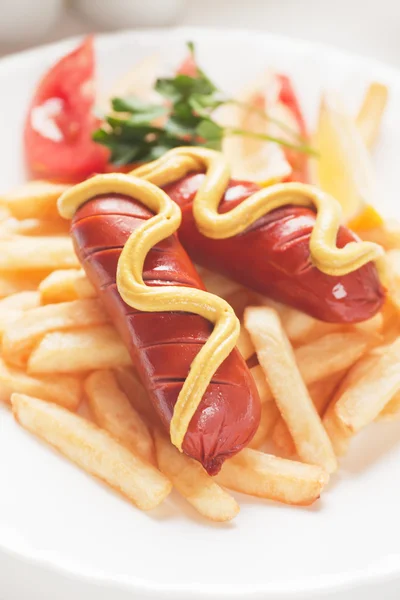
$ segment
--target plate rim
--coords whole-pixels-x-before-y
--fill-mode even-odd
[[[134,576],[104,575],[99,571],[91,570],[81,571],[77,565],[65,566],[56,554],[51,560],[39,554],[34,555],[27,550],[17,549],[5,545],[0,541],[0,563],[2,554],[16,563],[25,563],[25,567],[33,567],[45,573],[68,578],[95,587],[100,585],[105,586],[106,590],[134,593],[156,594],[160,600],[184,600],[241,599],[245,597],[252,600],[293,600],[306,593],[309,600],[318,600],[323,593],[345,593],[357,587],[361,592],[371,585],[378,585],[391,582],[400,582],[400,553],[395,555],[396,564],[366,565],[364,569],[312,576],[278,584],[233,585],[225,584],[194,584],[158,583],[142,580]],[[391,80],[391,85],[400,85],[400,69],[381,60],[338,48],[333,45],[280,34],[271,33],[258,29],[182,26],[164,28],[125,29],[117,31],[101,33],[94,33],[95,43],[112,45],[124,38],[144,38],[158,36],[162,43],[162,38],[177,35],[183,37],[211,35],[232,38],[253,39],[262,37],[278,45],[289,46],[294,49],[301,47],[305,51],[314,51],[317,55],[341,61],[345,60],[379,73],[380,80]],[[0,74],[17,69],[21,64],[25,69],[27,62],[34,62],[51,52],[56,56],[65,52],[89,34],[82,34],[7,55],[0,59]]]

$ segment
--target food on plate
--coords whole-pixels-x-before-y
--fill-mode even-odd
[[[0,196],[0,402],[11,406],[16,420],[27,430],[53,446],[83,470],[107,483],[145,511],[160,505],[173,487],[202,517],[217,522],[229,521],[239,514],[237,492],[299,506],[315,503],[338,467],[338,458],[348,452],[354,434],[373,422],[400,418],[400,226],[386,220],[374,205],[372,147],[376,143],[387,100],[387,88],[373,81],[357,115],[351,115],[331,96],[323,94],[316,137],[304,119],[293,83],[285,74],[267,71],[234,96],[223,93],[198,65],[193,49],[172,77],[158,79],[161,57],[145,59],[100,102],[108,113],[101,122],[95,115],[93,39],[89,38],[45,75],[29,108],[24,137],[25,153],[30,171],[40,178]]]
[[[272,185],[261,189],[255,183],[230,181],[228,165],[214,151],[204,149],[178,148],[170,151],[157,161],[135,169],[134,174],[160,185],[182,209],[182,222],[179,232],[180,239],[192,258],[197,262],[276,300],[292,305],[322,320],[337,322],[356,322],[371,318],[381,307],[384,300],[384,291],[372,261],[382,255],[378,246],[366,246],[349,230],[343,226],[339,228],[340,214],[336,203],[316,188],[298,183]],[[210,222],[200,222],[200,210],[207,197],[212,197],[212,212],[205,216]],[[234,219],[238,225],[234,231],[224,232],[225,224]],[[325,216],[317,217],[314,207]],[[335,254],[328,255],[328,244]],[[354,254],[350,259],[350,247]]]
[[[71,230],[77,254],[90,280],[95,286],[129,351],[164,426],[171,429],[171,437],[178,448],[200,461],[210,474],[216,474],[225,459],[247,445],[256,431],[260,417],[260,404],[256,388],[246,364],[234,346],[239,332],[239,323],[231,307],[223,300],[204,291],[202,283],[191,262],[174,234],[180,222],[180,210],[162,190],[142,180],[121,175],[100,175],[76,186],[61,196],[59,203],[60,214],[73,218]]]
[[[29,170],[35,176],[74,182],[93,173],[105,170],[108,158],[108,151],[92,141],[91,135],[98,125],[98,121],[93,112],[95,98],[94,77],[95,56],[92,37],[87,37],[80,46],[64,57],[43,77],[31,101],[25,124],[24,136],[25,158]]]
[[[57,405],[27,395],[14,393],[11,398],[13,413],[16,419],[24,428],[38,436],[74,462],[125,496],[141,510],[150,510],[159,505],[171,491],[171,482],[152,465],[130,451],[105,431],[79,416]]]

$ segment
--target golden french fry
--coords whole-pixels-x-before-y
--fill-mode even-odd
[[[275,309],[279,316],[287,336],[293,345],[297,346],[301,344],[310,342],[330,332],[338,330],[340,326],[336,324],[323,322],[299,310],[272,300],[265,297],[262,301],[262,305]]]
[[[249,448],[257,449],[261,447],[267,440],[269,435],[274,427],[276,422],[279,417],[279,411],[274,400],[269,402],[264,402],[261,407],[261,417],[259,426],[254,436],[248,445]]]
[[[33,271],[20,271],[14,273],[10,271],[4,272],[0,272],[0,298],[4,298],[25,291],[35,291],[42,279],[48,275],[49,270],[35,270]]]
[[[378,416],[376,420],[383,421],[389,421],[398,420],[400,417],[400,391],[397,391],[391,399]]]
[[[131,361],[127,350],[113,327],[105,325],[69,332],[53,332],[46,334],[32,353],[28,361],[28,373],[34,374],[39,373],[70,373],[105,369],[129,366]]]
[[[94,298],[96,297],[96,290],[90,282],[82,269],[67,269],[65,270],[56,270],[49,274],[40,284],[38,289],[41,295],[41,300],[43,304],[50,304],[54,303],[72,301],[72,300]]]
[[[82,396],[82,385],[80,380],[76,376],[62,375],[52,375],[37,377],[29,376],[25,371],[13,368],[7,365],[0,358],[0,400],[9,404],[11,395],[14,392],[35,396],[39,396],[45,400],[53,402],[73,411],[77,410]]]
[[[344,375],[342,371],[319,381],[312,383],[308,388],[309,393],[315,407],[319,415],[322,416],[334,393]],[[272,436],[273,441],[283,456],[290,457],[296,455],[296,449],[290,432],[284,420],[281,416],[275,424]]]
[[[239,319],[243,318],[244,311],[248,305],[253,305],[257,306],[260,303],[258,299],[258,295],[244,288],[242,288],[228,295],[225,299],[231,306]]]
[[[40,305],[40,296],[38,292],[34,291],[29,291],[25,292],[20,292],[7,297],[0,300],[0,337],[2,337],[4,330],[10,326],[10,324],[14,322],[23,315],[24,311],[28,309],[34,308]]]
[[[301,374],[306,384],[309,385],[314,382],[349,368],[353,364],[375,343],[379,340],[378,336],[361,331],[350,331],[344,332],[330,333],[314,341],[299,347],[295,351],[296,361]]]
[[[299,457],[305,462],[320,466],[330,473],[336,470],[337,463],[332,446],[310,397],[308,391],[297,366],[293,350],[280,322],[278,315],[273,309],[266,307],[252,307],[246,309],[244,318],[246,327],[254,343],[259,361],[265,373],[277,405],[292,435]]]
[[[9,362],[18,366],[23,366],[38,341],[49,332],[81,328],[106,324],[110,319],[98,299],[87,299],[55,304],[49,304],[25,311],[19,318],[11,323],[4,331],[2,349],[4,358]]]
[[[336,456],[341,457],[347,454],[351,438],[351,435],[348,430],[344,428],[342,424],[337,417],[335,413],[335,409],[336,399],[334,399],[329,406],[324,416],[323,421],[324,426],[328,434],[335,452]]]
[[[156,414],[147,391],[139,380],[132,366],[125,368],[119,368],[114,371],[118,384],[126,395],[132,405],[147,422],[153,424],[158,422],[158,417]]]
[[[388,99],[388,90],[387,86],[377,82],[373,82],[368,88],[356,119],[356,124],[365,144],[368,148],[372,148],[378,136],[382,120],[386,107]]]
[[[153,440],[150,431],[140,415],[132,406],[124,392],[120,389],[114,376],[111,371],[95,371],[86,380],[84,386],[91,412],[97,424],[108,431],[129,449],[151,463],[155,465],[155,452]]]
[[[255,496],[294,505],[309,505],[319,498],[322,490],[329,480],[329,476],[324,470],[317,466],[292,461],[280,458],[254,450],[246,448],[238,454],[224,463],[220,472],[215,479],[222,485],[236,491]]]
[[[351,433],[357,432],[376,418],[400,388],[400,338],[397,338],[392,344],[383,348],[379,351],[368,356],[364,364],[358,365],[358,377],[354,382],[349,384],[338,399],[334,407],[334,412],[341,425]],[[353,376],[350,371],[349,377]]]
[[[217,484],[214,477],[209,476],[200,464],[177,450],[166,436],[156,429],[155,438],[158,464],[161,471],[169,479],[180,494],[203,516],[213,521],[221,522],[233,519],[238,513],[240,509],[235,499]]]
[[[15,218],[22,219],[36,218],[43,219],[59,219],[57,207],[57,201],[63,192],[71,186],[54,183],[47,181],[31,181],[18,188],[5,194],[0,195],[0,203],[6,207]]]
[[[240,329],[240,334],[238,339],[236,345],[239,351],[243,358],[247,361],[255,352],[254,346],[252,342],[249,334],[242,323]]]
[[[14,271],[50,270],[62,268],[78,267],[79,263],[73,248],[72,239],[68,236],[55,236],[39,237],[15,236],[11,238],[0,240],[0,270],[7,271]]]
[[[382,312],[379,312],[369,319],[353,325],[351,327],[353,330],[363,332],[372,335],[381,333],[384,325],[384,318]]]
[[[400,249],[400,223],[393,219],[391,219],[383,222],[385,223],[376,227],[365,230],[357,230],[357,234],[364,240],[374,242],[380,245],[387,250],[396,249]]]
[[[217,295],[223,298],[227,297],[231,294],[241,289],[240,285],[232,280],[227,278],[220,274],[202,267],[198,268],[201,277],[206,288],[209,292]]]
[[[256,365],[250,369],[252,375],[257,387],[262,404],[263,403],[273,401],[272,393],[268,383],[266,379],[265,373],[260,365]]]
[[[167,478],[153,466],[147,463],[119,443],[107,432],[81,417],[51,403],[32,397],[21,394],[13,394],[11,400],[15,419],[26,429],[48,443],[88,473],[97,477],[122,494],[142,510],[149,510],[159,505],[171,491],[171,485]]]

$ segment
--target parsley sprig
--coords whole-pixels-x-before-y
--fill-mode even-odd
[[[234,135],[246,136],[269,142],[274,142],[307,154],[315,154],[314,150],[296,133],[289,130],[293,141],[233,127],[224,127],[218,124],[213,117],[214,110],[225,104],[232,103],[248,110],[254,110],[268,120],[275,122],[282,130],[288,133],[287,125],[272,119],[262,110],[226,97],[221,91],[208,77],[198,65],[195,77],[179,74],[171,78],[161,78],[156,81],[155,89],[163,100],[158,104],[143,101],[135,97],[112,99],[112,114],[105,116],[103,126],[92,135],[94,140],[110,149],[112,163],[119,166],[131,163],[147,162],[158,158],[172,148],[184,145],[189,146],[205,146],[220,151],[225,136]],[[194,58],[194,46],[189,42],[188,47]]]

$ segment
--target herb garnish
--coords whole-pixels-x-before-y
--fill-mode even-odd
[[[217,150],[221,150],[223,138],[229,135],[245,136],[276,143],[307,154],[316,154],[297,133],[291,132],[294,141],[290,142],[284,139],[233,127],[222,127],[213,118],[213,112],[222,105],[232,103],[248,110],[253,110],[277,124],[284,131],[288,131],[287,125],[271,119],[262,110],[226,97],[207,76],[202,69],[196,66],[196,77],[180,74],[170,78],[161,78],[156,81],[155,89],[166,102],[158,104],[150,103],[134,97],[112,99],[113,114],[105,117],[103,126],[92,135],[94,140],[110,149],[112,163],[119,166],[131,163],[148,162],[158,158],[172,148],[184,145],[189,146],[203,146]],[[194,59],[194,45],[188,42],[188,47]]]

